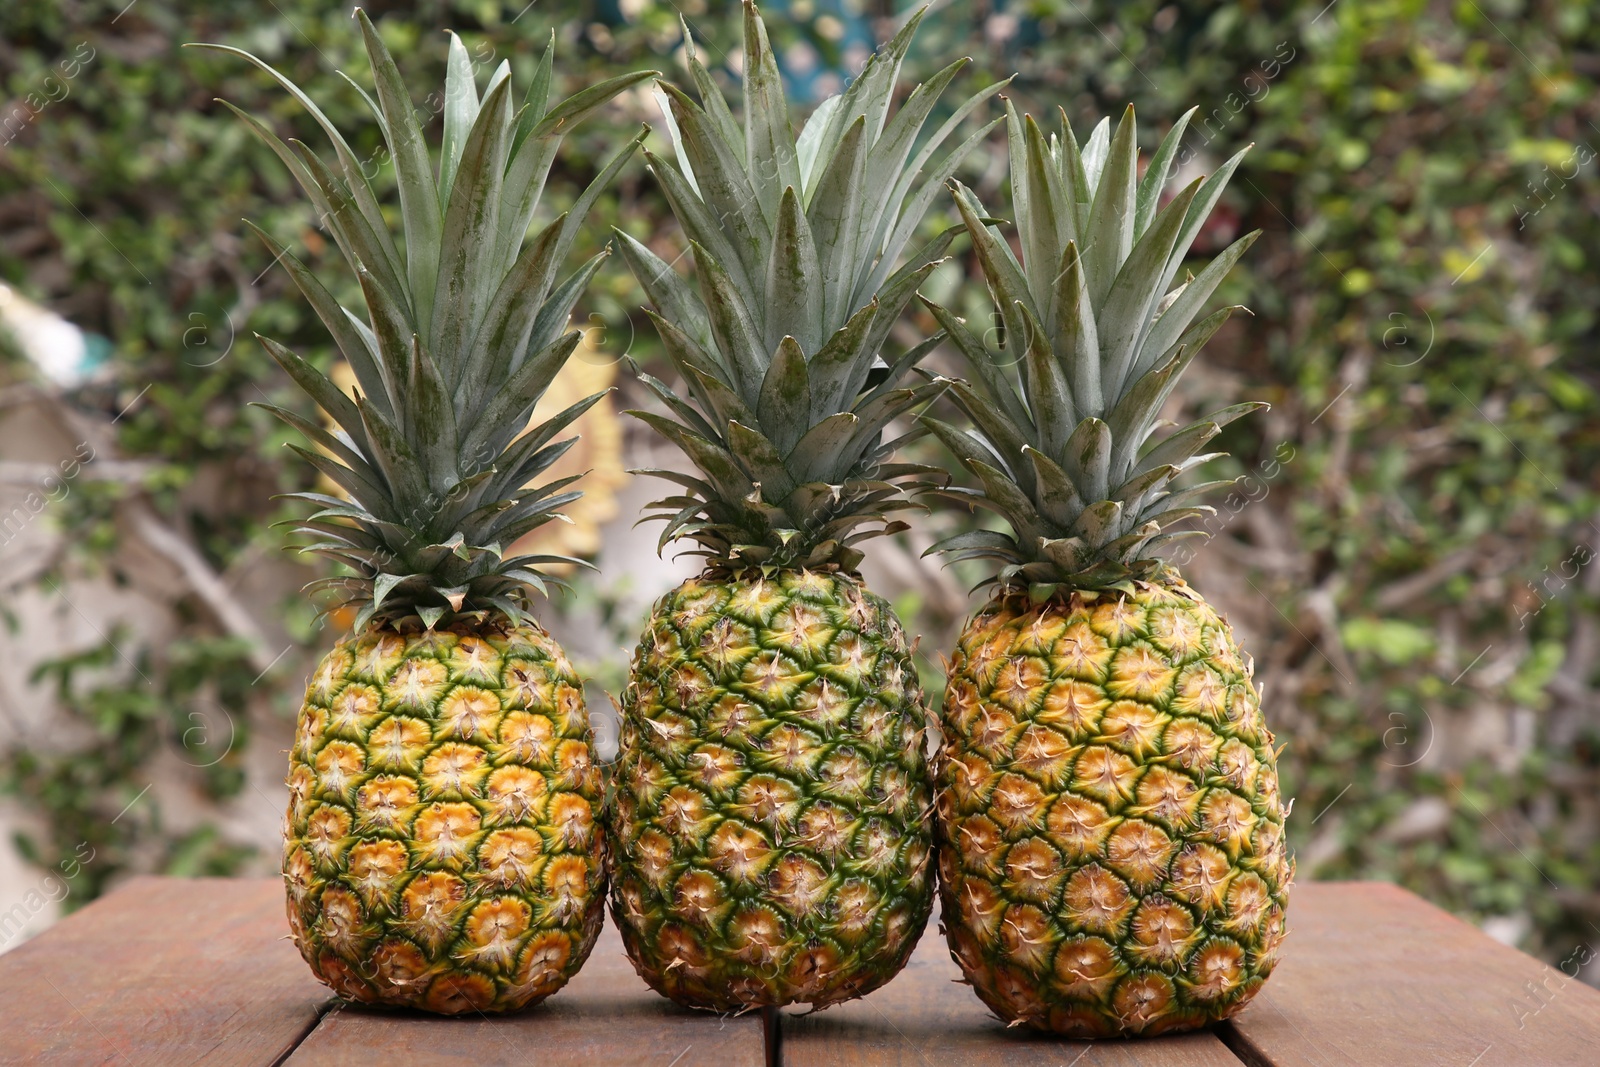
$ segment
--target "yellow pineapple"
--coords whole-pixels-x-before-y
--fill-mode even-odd
[[[1131,107],[1114,134],[1103,121],[1081,148],[1068,124],[1047,142],[1034,120],[1009,113],[1012,196],[1022,253],[1019,259],[972,193],[958,186],[955,195],[1004,327],[1003,348],[992,351],[944,307],[928,304],[966,359],[972,380],[947,383],[973,431],[926,420],[981,486],[945,489],[943,496],[998,512],[1011,531],[966,531],[934,547],[956,558],[994,561],[994,595],[970,620],[949,663],[937,792],[942,916],[953,955],[983,1001],[1005,1021],[1076,1037],[1152,1034],[1194,1028],[1229,1017],[1249,1001],[1272,971],[1282,939],[1292,865],[1286,850],[1272,733],[1265,726],[1250,664],[1224,620],[1154,551],[1198,532],[1166,529],[1210,510],[1190,503],[1220,482],[1173,491],[1173,479],[1216,455],[1199,453],[1227,422],[1265,405],[1242,403],[1154,441],[1158,415],[1178,375],[1234,309],[1193,322],[1225,274],[1257,235],[1249,234],[1175,289],[1173,279],[1240,157],[1158,204],[1188,115],[1174,127],[1139,180]]]
[[[707,568],[659,600],[638,648],[624,699],[615,799],[608,813],[617,850],[612,910],[634,964],[651,986],[684,1005],[727,1011],[804,1002],[819,1007],[866,994],[899,972],[922,932],[932,902],[931,793],[925,749],[926,711],[908,640],[888,604],[862,584],[860,541],[905,527],[890,515],[911,505],[901,487],[927,470],[896,462],[884,428],[931,395],[912,371],[931,343],[888,352],[890,330],[953,236],[903,255],[923,215],[959,162],[993,125],[944,151],[945,139],[998,85],[969,99],[913,153],[921,127],[964,61],[945,68],[889,115],[898,72],[920,15],[874,57],[846,93],[820,104],[796,139],[764,26],[749,3],[744,7],[743,128],[691,47],[686,58],[701,101],[667,86],[680,160],[648,159],[691,244],[696,288],[642,244],[619,234],[621,249],[654,305],[653,322],[684,383],[683,393],[643,376],[670,414],[637,413],[683,451],[696,472],[653,471],[683,488],[659,503],[668,522],[661,541],[692,540]]]
[[[528,614],[543,565],[580,562],[550,554],[515,554],[511,546],[579,496],[547,471],[574,441],[554,438],[600,399],[599,393],[529,426],[535,406],[581,337],[565,330],[572,306],[602,259],[597,255],[564,280],[557,275],[589,206],[633,153],[637,140],[617,154],[570,211],[525,241],[547,172],[566,131],[648,72],[611,79],[547,108],[553,53],[546,51],[525,104],[513,106],[508,65],[495,70],[480,100],[466,49],[451,38],[443,142],[437,178],[402,76],[365,13],[357,13],[377,85],[372,107],[396,167],[402,234],[397,242],[356,157],[333,124],[290,81],[247,53],[222,48],[267,70],[311,112],[336,150],[332,165],[302,144],[285,145],[260,122],[240,113],[298,179],[361,283],[367,315],[348,313],[301,262],[262,233],[332,335],[356,382],[353,399],[303,359],[269,339],[262,345],[334,423],[332,431],[291,411],[270,408],[319,448],[297,450],[345,495],[292,494],[318,509],[298,529],[319,539],[307,548],[349,566],[354,575],[316,582],[354,615],[353,629],[324,658],[307,687],[291,752],[284,862],[289,923],[298,948],[317,976],[346,999],[447,1013],[508,1011],[537,1002],[560,988],[583,964],[602,926],[607,854],[581,684],[560,648]]]

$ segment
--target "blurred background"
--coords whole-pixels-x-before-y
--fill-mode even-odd
[[[1133,101],[1147,152],[1184,109],[1197,105],[1182,155],[1185,180],[1255,143],[1195,254],[1210,255],[1249,228],[1266,231],[1220,296],[1245,305],[1179,388],[1173,418],[1263,398],[1273,411],[1230,426],[1212,476],[1239,477],[1184,571],[1242,632],[1281,743],[1299,877],[1391,879],[1574,974],[1600,938],[1599,423],[1596,307],[1600,307],[1600,13],[1584,2],[1365,0],[1278,4],[988,0],[935,4],[913,48],[904,88],[962,54],[968,90],[1014,73],[1010,96],[1038,116],[1062,107],[1080,131]],[[290,433],[250,402],[307,406],[250,335],[259,331],[327,364],[333,348],[287,278],[238,220],[248,216],[335,278],[339,256],[280,164],[213,98],[222,96],[311,142],[316,130],[299,107],[244,63],[178,46],[207,40],[242,46],[282,68],[324,106],[387,189],[378,132],[339,70],[370,78],[346,3],[241,0],[11,0],[0,12],[0,944],[2,952],[136,872],[267,875],[277,869],[284,755],[305,674],[335,635],[297,591],[318,568],[286,551],[275,494],[309,486],[312,474],[283,447]],[[636,285],[619,263],[605,269],[577,315],[586,343],[556,388],[571,398],[612,383],[619,393],[585,418],[573,465],[590,494],[551,540],[600,564],[542,614],[586,672],[602,750],[615,745],[607,710],[650,602],[694,569],[693,560],[657,557],[657,528],[632,525],[660,487],[625,470],[675,462],[623,409],[648,403],[623,361],[658,362]],[[447,27],[460,31],[484,77],[504,58],[524,80],[552,30],[562,93],[628,68],[682,73],[681,15],[722,77],[738,80],[735,5],[718,0],[375,1],[370,8],[423,109],[439,110]],[[842,87],[910,10],[894,0],[771,0],[764,6],[792,96],[807,106]],[[917,560],[924,546],[970,518],[946,513],[869,547],[869,578],[922,637],[926,685],[934,693],[975,577]],[[673,259],[683,247],[665,204],[636,161],[594,214],[588,254],[617,224]],[[568,141],[550,195],[571,201],[624,131],[660,115],[648,91],[626,96]],[[983,313],[974,265],[961,245],[924,291]],[[998,138],[960,174],[989,203],[1001,202],[1005,158]],[[934,327],[908,316],[908,337]]]

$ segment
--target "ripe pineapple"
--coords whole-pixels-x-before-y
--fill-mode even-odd
[[[950,381],[950,395],[976,428],[971,434],[927,420],[983,488],[946,490],[946,495],[995,510],[1012,530],[964,532],[934,547],[956,558],[996,561],[995,595],[970,619],[949,667],[937,788],[942,914],[953,956],[986,1004],[1007,1022],[1077,1037],[1150,1034],[1198,1027],[1237,1013],[1271,973],[1281,941],[1292,865],[1286,854],[1272,735],[1263,722],[1250,663],[1227,625],[1153,550],[1199,532],[1163,530],[1211,509],[1189,505],[1219,482],[1173,491],[1174,478],[1217,454],[1196,455],[1224,424],[1264,405],[1238,404],[1153,442],[1158,414],[1177,377],[1234,308],[1192,322],[1256,233],[1240,239],[1175,290],[1172,279],[1241,157],[1157,207],[1188,115],[1169,134],[1138,181],[1133,111],[1111,132],[1104,120],[1081,149],[1069,125],[1048,143],[1031,116],[1023,122],[1008,108],[1012,194],[1022,252],[1020,262],[970,191],[957,186],[957,201],[1004,326],[1002,351],[993,352],[947,309],[929,305],[967,360],[972,381]]]
[[[900,253],[953,169],[993,124],[933,163],[946,136],[1000,86],[972,97],[911,157],[912,142],[961,62],[944,69],[889,118],[891,94],[917,18],[869,63],[847,93],[823,102],[795,141],[775,62],[757,11],[744,11],[744,129],[689,46],[688,63],[702,103],[665,86],[679,160],[648,159],[691,243],[699,294],[642,244],[619,234],[622,250],[656,308],[652,318],[689,394],[642,376],[675,417],[634,413],[681,447],[699,474],[653,471],[684,489],[659,503],[669,521],[661,541],[691,539],[707,559],[705,570],[658,601],[635,655],[625,696],[611,825],[617,854],[611,908],[636,969],[655,989],[684,1005],[725,1011],[801,1002],[822,1006],[865,994],[898,973],[920,935],[931,906],[931,793],[924,747],[926,712],[909,644],[891,608],[858,578],[859,540],[905,528],[888,515],[909,506],[899,482],[923,469],[894,462],[883,428],[929,394],[901,384],[930,344],[873,366],[895,320],[959,227],[903,261]]]
[[[307,689],[291,754],[284,871],[292,936],[317,976],[347,999],[448,1013],[506,1011],[536,1002],[560,988],[583,963],[602,925],[606,847],[598,820],[601,792],[579,680],[559,647],[529,615],[529,587],[544,589],[537,567],[565,558],[502,552],[578,496],[567,478],[529,487],[576,439],[550,442],[601,396],[591,396],[522,434],[531,411],[580,338],[564,331],[571,307],[600,262],[599,255],[562,280],[556,274],[591,203],[638,146],[631,143],[610,162],[570,211],[524,242],[553,155],[571,126],[648,73],[613,79],[546,109],[552,54],[547,49],[525,105],[513,107],[508,66],[496,70],[480,102],[466,50],[451,38],[440,174],[436,182],[405,83],[365,14],[357,13],[378,85],[373,110],[396,165],[404,243],[394,240],[351,148],[313,102],[263,62],[230,48],[273,74],[316,118],[337,151],[332,168],[299,141],[287,147],[262,124],[240,113],[297,177],[360,281],[368,316],[349,314],[300,262],[262,233],[332,334],[359,384],[353,401],[300,357],[264,338],[265,348],[338,425],[332,433],[292,412],[271,408],[321,449],[295,449],[349,495],[293,494],[319,509],[299,529],[321,539],[309,549],[350,566],[356,577],[324,579],[356,613],[354,627],[320,663]]]

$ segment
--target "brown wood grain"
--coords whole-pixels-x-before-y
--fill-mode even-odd
[[[781,1055],[784,1067],[1240,1067],[1240,1061],[1210,1032],[1132,1041],[1073,1042],[1004,1027],[960,980],[960,974],[933,919],[905,969],[893,981],[867,997],[828,1008],[813,1015],[782,1015]]]
[[[344,1006],[329,1013],[288,1060],[285,1067],[340,1067],[379,1064],[389,1067],[428,1067],[453,1064],[487,1067],[536,1064],[540,1067],[762,1067],[765,1061],[762,1022],[758,1014],[729,1018],[679,1008],[645,986],[624,955],[619,935],[609,921],[588,961],[568,985],[545,1002],[523,1012],[497,1017],[446,1017]]]
[[[1600,1063],[1600,992],[1518,951],[1495,942],[1475,928],[1396,886],[1378,883],[1298,883],[1292,890],[1283,960],[1260,994],[1233,1022],[1227,1040],[1248,1061],[1278,1067],[1568,1067],[1594,1067]],[[1600,953],[1599,932],[1589,945],[1572,945],[1574,962]]]
[[[0,958],[0,1063],[182,1067],[186,1065],[269,1065],[277,1062],[316,1024],[319,1008],[330,1000],[330,992],[314,978],[287,937],[281,880],[254,880],[138,878]]]

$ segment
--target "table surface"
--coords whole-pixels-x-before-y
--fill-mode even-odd
[[[0,958],[0,1063],[91,1065],[360,1065],[495,1064],[761,1067],[765,1064],[1053,1067],[1341,1067],[1492,1067],[1593,1067],[1600,1062],[1600,992],[1504,945],[1398,887],[1376,883],[1307,883],[1294,887],[1284,960],[1261,994],[1231,1023],[1211,1031],[1147,1041],[1069,1042],[1005,1030],[962,984],[933,923],[906,970],[883,990],[814,1015],[780,1014],[768,1033],[758,1013],[732,1018],[679,1010],[637,979],[609,925],[588,964],[564,990],[539,1007],[508,1017],[439,1018],[343,1005],[312,977],[286,936],[281,882],[269,880],[139,878]]]

